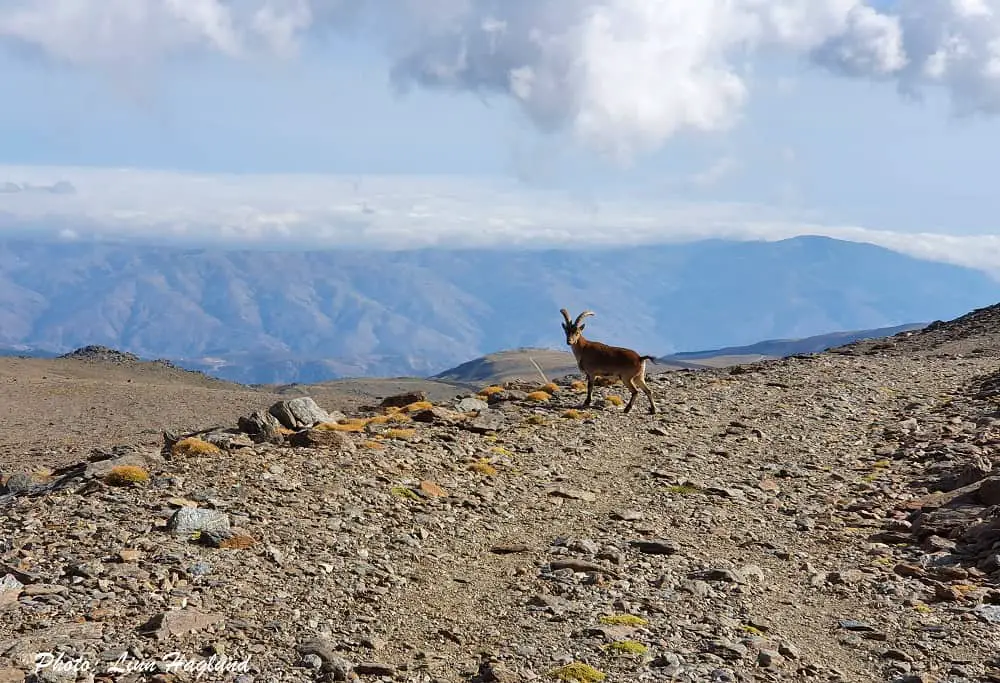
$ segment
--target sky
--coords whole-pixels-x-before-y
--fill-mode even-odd
[[[805,233],[862,239],[918,255],[1000,270],[1000,194],[994,190],[1000,152],[1000,0],[165,0],[0,0],[0,231],[50,230],[68,240],[103,234],[189,241],[322,245],[600,244],[718,236],[776,238]],[[73,192],[48,192],[38,188],[60,181]]]

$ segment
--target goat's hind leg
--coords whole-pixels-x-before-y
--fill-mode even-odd
[[[655,414],[657,411],[657,407],[651,390],[646,383],[644,376],[641,374],[634,379],[635,384],[640,388],[641,388],[646,395],[650,404],[648,414]]]

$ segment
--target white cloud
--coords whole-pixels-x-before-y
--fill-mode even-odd
[[[150,243],[273,249],[467,247],[576,247],[649,244],[717,237],[735,239],[782,239],[806,233],[880,245],[913,256],[978,268],[1000,275],[1000,236],[965,236],[900,233],[826,223],[807,215],[759,205],[727,203],[650,202],[631,198],[609,201],[527,189],[509,180],[462,177],[346,176],[190,175],[170,172],[72,168],[0,167],[0,182],[46,186],[67,180],[77,190],[73,193],[23,192],[0,194],[0,239],[25,235],[77,241],[103,239]]]
[[[262,54],[291,55],[311,31],[335,39],[340,33],[325,30],[356,20],[356,32],[390,53],[396,85],[499,93],[516,101],[527,116],[543,129],[568,129],[588,145],[622,161],[659,146],[681,131],[722,131],[738,121],[750,88],[745,65],[760,51],[810,59],[848,76],[893,81],[912,95],[937,86],[949,93],[958,113],[1000,111],[1000,0],[810,0],[398,0],[392,4],[377,0],[0,0],[0,40],[30,47],[60,62],[117,71],[189,50],[210,50],[236,58]]]

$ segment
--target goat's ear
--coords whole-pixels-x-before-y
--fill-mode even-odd
[[[578,328],[578,330],[582,332],[586,325],[586,323],[582,323]]]

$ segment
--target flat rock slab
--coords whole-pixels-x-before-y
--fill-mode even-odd
[[[589,502],[594,502],[597,498],[596,494],[592,492],[582,490],[559,487],[554,487],[546,491],[546,494],[568,499],[581,500]]]
[[[137,629],[142,634],[152,636],[158,640],[164,640],[206,628],[222,621],[223,615],[215,613],[206,613],[191,609],[181,609],[162,613],[153,617]]]

